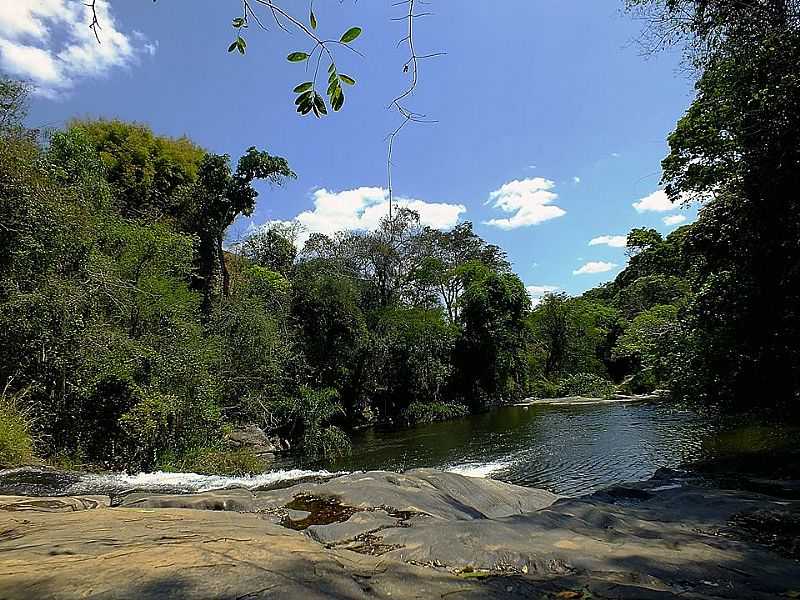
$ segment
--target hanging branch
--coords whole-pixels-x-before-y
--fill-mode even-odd
[[[392,177],[392,159],[395,141],[398,134],[409,122],[432,123],[436,121],[426,119],[425,115],[416,113],[406,106],[405,101],[416,89],[419,79],[419,61],[425,59],[443,55],[444,53],[440,52],[424,55],[417,55],[414,43],[414,27],[415,19],[431,15],[431,12],[415,13],[415,4],[421,4],[423,0],[403,0],[394,4],[394,6],[406,5],[409,9],[403,17],[392,19],[396,21],[405,21],[407,25],[407,34],[397,44],[407,43],[410,56],[403,66],[403,73],[411,72],[411,80],[408,87],[399,95],[392,100],[389,107],[395,110],[401,117],[401,122],[397,128],[389,134],[387,149],[387,184],[389,208],[389,219],[392,220],[394,195]]]
[[[84,5],[91,9],[92,19],[89,28],[93,33],[98,43],[100,43],[99,30],[101,29],[98,18],[97,14],[97,10],[96,6],[97,0],[92,0]]]

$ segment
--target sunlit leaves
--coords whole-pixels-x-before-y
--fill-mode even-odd
[[[312,29],[316,29],[317,27],[317,20],[312,7],[310,10],[310,14],[309,21],[312,28]]]
[[[228,48],[228,52],[238,51],[241,54],[245,54],[246,48],[246,43],[245,39],[240,36],[237,36],[233,43],[232,42]]]
[[[352,27],[346,31],[342,36],[340,40],[343,43],[349,43],[355,40],[362,33],[362,29],[359,27]]]
[[[308,53],[296,51],[291,53],[287,56],[287,60],[291,62],[301,62],[306,60],[310,57]]]

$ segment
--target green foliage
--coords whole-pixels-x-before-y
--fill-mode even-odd
[[[557,390],[557,397],[579,396],[597,398],[609,398],[615,393],[616,387],[612,382],[604,378],[593,373],[576,373],[564,378],[559,384]]]
[[[122,216],[157,218],[162,216],[175,217],[179,216],[181,197],[181,189],[191,185],[196,181],[200,164],[206,152],[187,138],[171,138],[155,135],[148,126],[113,120],[75,120],[70,123],[69,133],[80,136],[88,141],[102,161],[105,177],[114,190],[114,196]]]
[[[509,273],[489,272],[472,280],[468,283],[460,301],[462,329],[454,351],[460,395],[474,408],[511,400],[523,393],[526,384],[525,353],[528,340],[524,320],[530,305],[530,299],[524,286],[517,276]]]
[[[328,76],[326,94],[330,107],[335,111],[339,111],[346,100],[341,83],[352,86],[357,82],[352,77],[338,72],[334,60],[334,56],[327,45],[337,43],[332,40],[322,41],[304,27],[300,27],[315,41],[315,45],[310,53],[302,51],[295,51],[287,54],[287,60],[292,63],[306,63],[313,60],[316,54],[317,67],[314,71],[314,80],[298,84],[293,91],[297,96],[295,100],[296,110],[300,115],[306,115],[313,112],[317,119],[328,114],[327,106],[323,97],[317,90],[316,78],[319,66],[324,54],[331,61],[327,69]],[[347,46],[358,38],[362,32],[361,27],[352,27],[343,33],[338,43]],[[313,31],[317,28],[317,18],[312,9],[309,16],[309,22]],[[229,47],[229,52],[238,48],[237,43],[240,37]],[[244,53],[243,47],[239,52]]]
[[[666,192],[675,201],[695,200],[703,203],[697,222],[684,230],[684,251],[693,292],[675,329],[678,342],[673,349],[671,387],[678,396],[739,409],[750,407],[755,402],[764,407],[797,411],[800,394],[800,318],[798,290],[800,286],[800,209],[797,191],[800,181],[800,78],[796,69],[800,58],[800,28],[796,3],[674,0],[667,2],[631,2],[636,8],[645,5],[657,22],[689,39],[689,58],[698,72],[696,97],[669,137],[670,153],[662,162]]]
[[[29,422],[21,406],[21,399],[24,394],[11,395],[4,391],[0,397],[0,468],[6,468],[18,466],[31,461],[33,457],[33,445]]]
[[[159,469],[168,472],[186,472],[204,474],[217,474],[231,476],[243,476],[257,474],[263,472],[265,468],[264,462],[249,449],[232,449],[212,447],[189,450],[183,454],[178,455],[168,452],[163,454],[159,457],[157,465]]]
[[[671,357],[668,352],[674,347],[675,330],[678,314],[678,308],[673,305],[657,305],[638,314],[626,327],[623,334],[619,338],[613,350],[615,357],[631,360],[644,372],[649,374],[649,378],[654,387],[667,379],[670,367]]]
[[[404,412],[404,419],[410,424],[432,423],[432,422],[449,420],[465,416],[469,413],[469,408],[464,405],[456,403],[434,402],[420,402],[416,401],[411,403]]]

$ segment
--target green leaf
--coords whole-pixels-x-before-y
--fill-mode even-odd
[[[332,81],[327,89],[327,95],[330,97],[339,85],[338,81],[334,80],[335,81]]]
[[[303,52],[293,52],[287,56],[287,60],[291,62],[301,62],[306,60],[310,57],[307,53]]]
[[[310,10],[310,24],[313,30],[317,28],[317,20],[312,7]]]
[[[337,80],[337,75],[335,71],[329,75],[328,82],[331,83]]]
[[[234,18],[232,22],[232,26],[235,28],[240,28],[244,26],[245,22],[244,18],[240,17],[236,17],[238,18]]]
[[[232,42],[228,48],[228,51],[229,53],[234,51],[235,50],[236,50],[238,45],[236,39],[233,43]]]
[[[294,93],[302,93],[307,91],[311,89],[313,84],[311,83],[313,82],[304,82],[295,87],[293,90]]]
[[[314,92],[308,91],[302,94],[301,94],[296,98],[295,103],[299,105],[307,102],[309,103],[313,101],[313,96]]]
[[[238,37],[236,41],[236,46],[240,54],[245,54],[246,44],[246,42],[244,38],[240,37]]]
[[[323,98],[317,93],[314,98],[314,102],[315,112],[323,114],[327,114],[327,110]]]
[[[345,98],[343,93],[339,87],[331,101],[332,108],[336,111],[340,110],[344,103]]]
[[[349,85],[355,85],[356,81],[354,79],[347,75],[341,74],[339,74],[339,78],[345,83]]]
[[[353,41],[362,33],[362,29],[359,27],[352,27],[345,32],[342,36],[340,40],[343,43],[349,43]]]
[[[328,72],[329,74],[335,72],[335,65],[332,63],[331,63],[328,68]]]

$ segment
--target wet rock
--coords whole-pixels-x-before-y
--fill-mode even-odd
[[[12,469],[0,470],[0,494],[27,496],[48,496],[59,495],[65,489],[79,481],[82,474],[76,472],[62,471],[45,467],[22,467]]]
[[[306,535],[318,542],[325,544],[341,544],[349,542],[367,534],[398,525],[398,519],[392,517],[383,511],[367,512],[363,511],[354,514],[344,522],[324,525],[311,525],[305,531]]]

